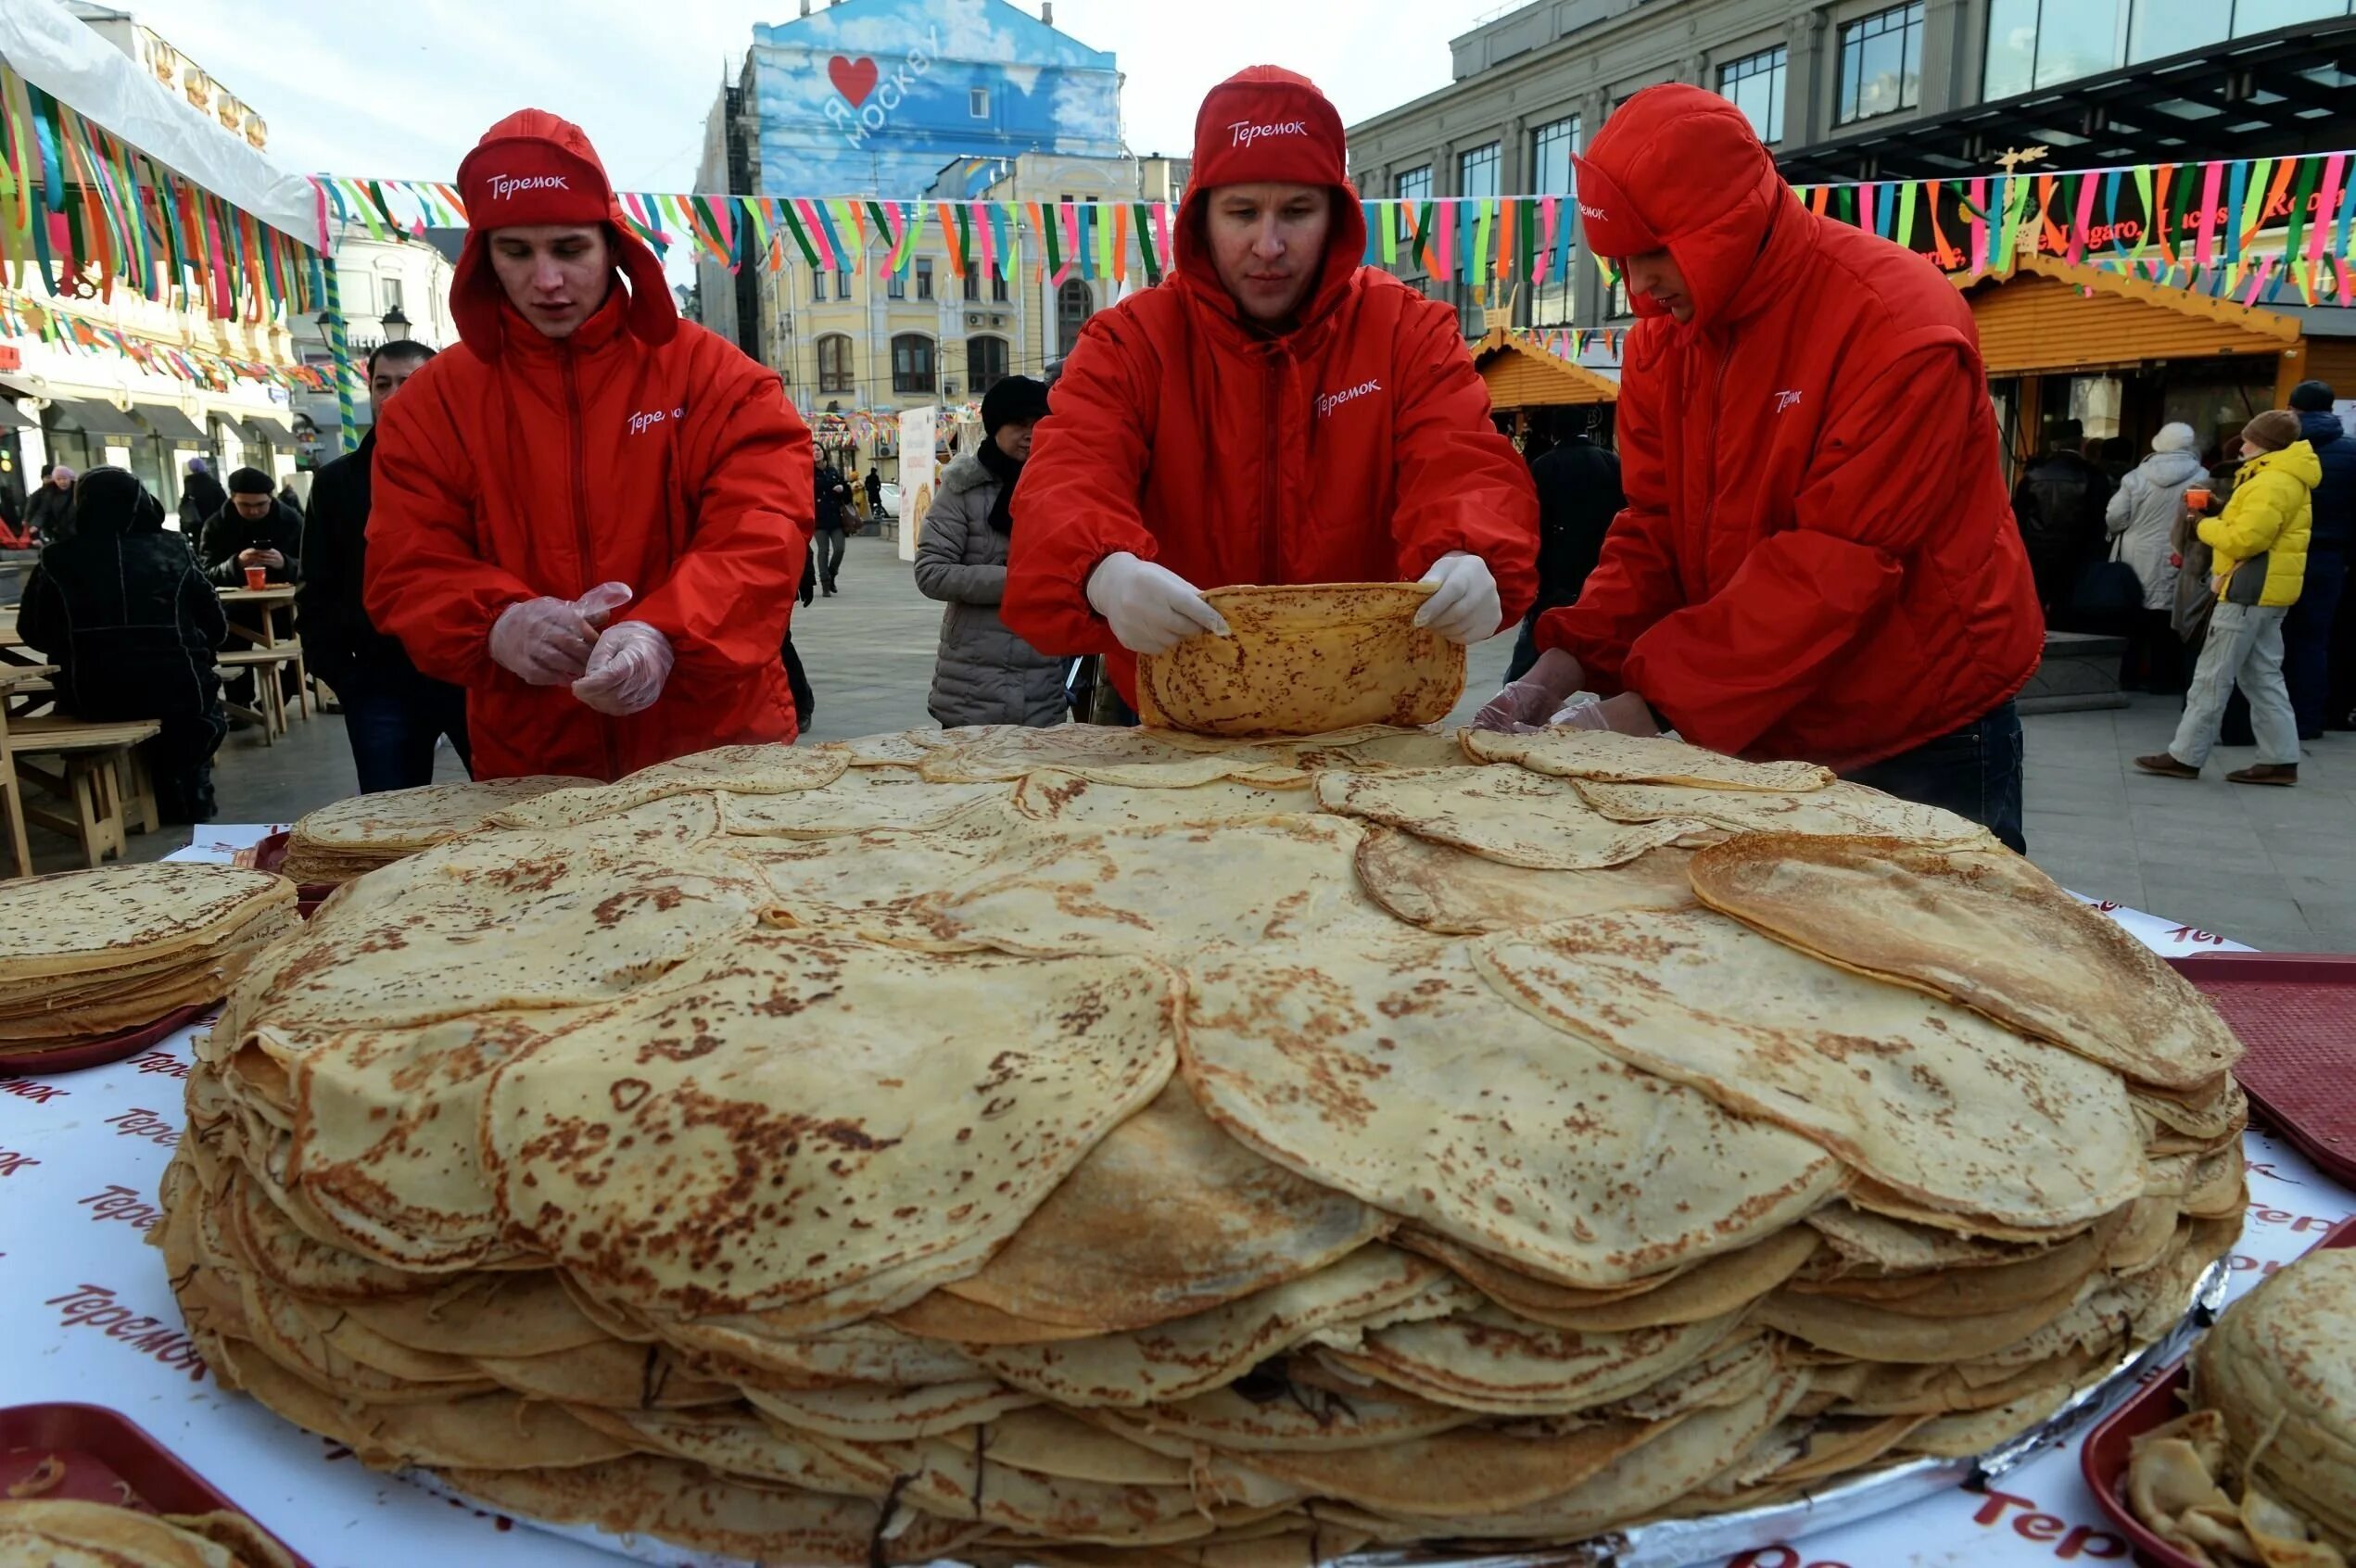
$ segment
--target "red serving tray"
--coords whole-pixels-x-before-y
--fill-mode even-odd
[[[139,1053],[206,1015],[215,1003],[195,1003],[177,1008],[148,1025],[69,1044],[24,1052],[0,1053],[0,1074],[46,1076],[110,1064]]]
[[[2195,1561],[2170,1546],[2141,1524],[2124,1499],[2124,1486],[2133,1440],[2185,1412],[2178,1397],[2188,1382],[2187,1361],[2181,1359],[2154,1374],[2140,1391],[2092,1430],[2081,1452],[2081,1469],[2085,1483],[2120,1533],[2130,1542],[2143,1568],[2198,1568]],[[2356,1217],[2334,1226],[2310,1251],[2356,1247]]]
[[[200,1514],[219,1511],[244,1513],[238,1506],[182,1462],[142,1428],[117,1412],[83,1403],[48,1403],[0,1409],[0,1494],[34,1473],[53,1454],[64,1463],[64,1474],[57,1486],[38,1495],[44,1498],[118,1505],[152,1514]],[[307,1562],[272,1536],[300,1568],[309,1568]]]
[[[2247,1047],[2235,1071],[2258,1114],[2342,1184],[2356,1185],[2356,957],[2317,955],[2205,954],[2169,960],[2214,1005]]]
[[[253,868],[272,872],[280,871],[287,855],[291,839],[291,830],[283,830],[266,836],[257,844],[253,853]],[[337,883],[298,883],[298,914],[306,920],[311,917],[320,904],[336,890]]]

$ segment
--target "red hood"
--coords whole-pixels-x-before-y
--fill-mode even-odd
[[[460,166],[457,183],[471,225],[452,278],[452,313],[463,341],[486,360],[499,357],[508,325],[503,291],[489,260],[488,238],[499,228],[540,224],[607,224],[618,272],[628,283],[629,330],[650,345],[666,342],[678,330],[677,308],[658,258],[624,225],[622,209],[595,149],[578,126],[545,111],[525,108],[491,126]]]
[[[1347,140],[1337,111],[1311,80],[1281,67],[1248,67],[1213,88],[1198,109],[1189,187],[1179,213],[1175,246],[1179,275],[1197,286],[1197,293],[1235,319],[1241,319],[1219,277],[1202,233],[1210,195],[1220,186],[1255,182],[1327,185],[1335,195],[1333,221],[1320,273],[1298,314],[1303,326],[1331,311],[1362,261],[1366,242],[1364,215],[1347,172]]]
[[[1666,245],[1684,278],[1694,303],[1694,325],[1706,326],[1742,312],[1743,285],[1755,276],[1770,233],[1783,215],[1803,212],[1742,111],[1722,96],[1696,87],[1674,83],[1644,88],[1613,113],[1585,156],[1577,158],[1577,198],[1587,245],[1598,256],[1615,260]],[[1667,312],[1648,298],[1630,297],[1638,315],[1655,318]]]

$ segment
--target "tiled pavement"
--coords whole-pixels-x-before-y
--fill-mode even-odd
[[[2027,833],[2031,856],[2067,885],[2275,950],[2356,952],[2356,735],[2335,735],[2309,749],[2296,790],[2227,786],[2222,775],[2250,759],[2249,752],[2221,751],[2198,783],[2142,776],[2131,758],[2164,747],[2175,720],[2173,701],[2138,697],[2129,709],[2027,718]],[[924,725],[940,607],[918,595],[890,541],[865,536],[850,540],[841,594],[795,613],[795,640],[818,694],[813,739],[834,739]],[[274,748],[264,749],[251,729],[233,734],[216,767],[222,821],[284,821],[356,787],[338,717],[301,722]],[[1498,685],[1512,645],[1502,637],[1473,650],[1471,685],[1456,718],[1465,719]],[[44,870],[76,863],[69,843],[34,828],[36,855]],[[187,841],[185,831],[133,839],[133,855],[150,859]],[[442,776],[460,776],[446,753]]]

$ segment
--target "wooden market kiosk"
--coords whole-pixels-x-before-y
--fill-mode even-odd
[[[1507,432],[1520,440],[1535,421],[1555,418],[1546,411],[1586,410],[1590,433],[1601,445],[1611,445],[1612,414],[1619,391],[1615,377],[1557,355],[1529,337],[1495,325],[1472,348],[1476,367],[1488,390],[1493,414]]]
[[[2201,292],[2036,255],[2020,255],[2009,268],[1953,276],[1970,301],[2006,442],[2008,479],[2047,445],[2046,434],[2058,421],[2077,417],[2090,436],[2108,437],[2098,461],[2115,474],[2138,462],[2161,424],[2181,421],[2195,429],[2205,460],[2213,457],[2248,419],[2262,410],[2286,406],[2290,388],[2311,377],[2328,381],[2343,398],[2356,398],[2356,310],[2298,304],[2246,306]]]

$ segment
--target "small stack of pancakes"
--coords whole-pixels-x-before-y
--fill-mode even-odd
[[[340,884],[475,828],[496,813],[550,790],[582,784],[582,779],[559,776],[538,776],[493,780],[437,784],[356,796],[312,811],[296,823],[290,832],[282,873],[300,885]]]
[[[267,947],[297,928],[296,889],[282,877],[232,866],[165,862],[81,870],[0,884],[0,1063],[14,1055],[43,1051],[139,1029],[185,1006],[209,1005],[221,999]]]
[[[1971,824],[1787,765],[1757,766],[1671,742],[1571,733],[1504,738],[1379,727],[1258,742],[1080,727],[914,732],[820,748],[729,748],[514,805],[475,832],[355,881],[239,988],[201,1056],[158,1236],[189,1321],[222,1380],[379,1466],[417,1466],[491,1506],[737,1557],[844,1564],[934,1559],[1299,1568],[1378,1542],[1564,1543],[1644,1522],[1792,1498],[1914,1454],[1972,1454],[2028,1427],[2184,1314],[2196,1277],[2238,1231],[2237,1044],[2197,993]]]
[[[0,1500],[0,1562],[41,1568],[291,1568],[292,1558],[245,1515],[224,1511],[196,1515],[158,1515],[125,1507],[82,1501],[31,1498]]]

